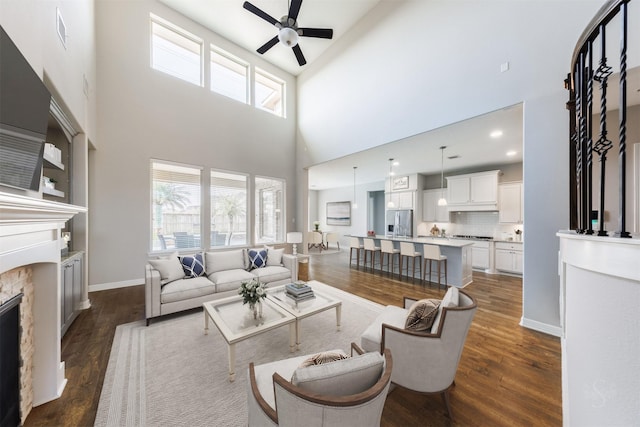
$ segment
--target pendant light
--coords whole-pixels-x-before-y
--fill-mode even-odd
[[[392,177],[394,174],[392,170],[393,162],[394,158],[390,158],[389,161],[389,201],[387,205],[387,208],[395,208],[395,204],[391,198],[392,188]]]
[[[441,154],[441,197],[438,201],[438,206],[446,206],[447,202],[444,195],[444,150],[447,146],[441,146],[440,148],[442,153]]]
[[[357,209],[356,190],[356,172],[357,166],[354,166],[353,169],[353,176],[354,174],[353,181],[353,203],[352,205],[353,209]]]

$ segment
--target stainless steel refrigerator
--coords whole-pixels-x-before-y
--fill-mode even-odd
[[[385,232],[387,236],[398,237],[412,237],[413,233],[413,210],[405,209],[407,210],[386,210],[386,223]]]

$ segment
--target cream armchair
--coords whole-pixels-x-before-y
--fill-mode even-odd
[[[318,247],[320,250],[320,253],[324,247],[323,240],[323,236],[321,232],[312,231],[308,231],[310,232],[307,232],[307,236],[308,250],[314,247]]]
[[[356,356],[319,365],[299,367],[309,356],[301,356],[256,366],[253,362],[249,365],[248,386],[248,426],[302,426],[308,427],[353,425],[364,426],[374,426],[379,425],[390,382],[392,367],[391,351],[385,350],[383,355],[377,352],[364,353],[356,344],[352,343],[352,353],[356,350]],[[332,350],[331,353],[344,353],[340,350]]]
[[[416,300],[405,297],[404,308],[391,306],[387,306],[361,336],[361,345],[364,350],[378,352],[390,349],[394,358],[394,368],[391,380],[396,385],[421,393],[434,393],[441,394],[450,418],[453,419],[449,399],[449,391],[453,385],[458,365],[470,325],[478,306],[472,297],[452,286],[445,295],[438,309],[432,328],[421,332],[404,329],[409,309]]]

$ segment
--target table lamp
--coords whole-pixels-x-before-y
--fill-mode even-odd
[[[297,256],[297,244],[303,242],[303,236],[301,232],[288,232],[286,236],[287,243],[292,243],[293,247],[292,252],[294,256]]]

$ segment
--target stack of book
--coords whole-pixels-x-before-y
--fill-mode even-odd
[[[309,299],[316,298],[311,287],[304,283],[291,283],[286,285],[285,290],[286,288],[285,295],[296,302],[304,301]]]

